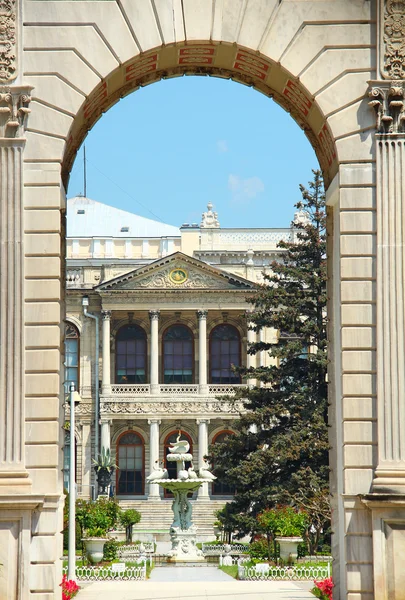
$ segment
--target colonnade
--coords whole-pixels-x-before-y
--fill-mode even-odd
[[[160,310],[149,310],[150,326],[150,390],[151,394],[159,394],[160,390],[159,381],[159,326]],[[207,351],[207,310],[197,310],[198,328],[198,350],[199,354],[198,369],[199,395],[208,395]],[[107,394],[111,392],[111,353],[110,334],[111,310],[101,310],[102,318],[102,358],[103,362],[102,377],[102,394]],[[254,341],[255,332],[248,329],[247,338],[248,342]],[[248,354],[247,361],[247,366],[253,366],[253,357]]]

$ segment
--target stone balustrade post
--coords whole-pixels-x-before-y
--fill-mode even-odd
[[[199,346],[199,394],[204,395],[208,395],[207,374],[207,317],[208,311],[204,310],[198,310],[197,314],[199,329],[199,338],[198,342]]]
[[[149,454],[149,469],[151,473],[156,463],[159,459],[159,427],[162,421],[158,419],[149,419],[148,423],[150,427]],[[149,492],[148,499],[153,501],[160,500],[160,489],[159,485],[155,484],[152,481],[149,485]]]
[[[158,394],[160,390],[159,387],[159,321],[160,311],[156,310],[150,310],[149,314],[151,326],[150,359],[150,376],[151,394]]]
[[[102,394],[107,394],[111,392],[111,353],[110,334],[111,310],[101,310],[102,318]]]
[[[199,469],[203,466],[204,456],[206,456],[208,452],[208,425],[211,421],[208,419],[197,419],[196,422],[198,426],[198,467]],[[208,489],[208,483],[203,483],[198,492],[198,500],[208,500],[209,496]]]

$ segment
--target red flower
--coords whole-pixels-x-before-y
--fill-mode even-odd
[[[76,595],[80,588],[79,587],[74,580],[68,580],[65,574],[64,573],[60,587],[62,587],[62,600],[70,600]]]
[[[333,584],[332,577],[330,577],[322,581],[316,582],[318,581],[314,581],[315,586],[330,600],[332,600],[332,596]]]

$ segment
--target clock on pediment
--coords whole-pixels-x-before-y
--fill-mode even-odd
[[[181,284],[185,283],[188,279],[188,274],[186,270],[182,268],[175,268],[170,271],[169,275],[169,279],[172,283],[177,284]]]

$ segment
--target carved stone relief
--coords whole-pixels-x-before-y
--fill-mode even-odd
[[[381,70],[384,78],[395,80],[405,79],[405,0],[385,0],[383,8],[382,43],[382,52],[383,62]]]
[[[17,138],[21,136],[25,129],[28,116],[31,111],[28,107],[31,100],[30,94],[31,88],[26,86],[24,87],[14,87],[12,88],[0,87],[0,137],[9,138]],[[1,66],[1,55],[0,57],[0,68]]]
[[[392,84],[373,88],[369,93],[370,100],[368,105],[374,109],[376,116],[376,129],[378,133],[385,134],[396,134],[405,133],[405,90],[403,84]]]
[[[16,0],[0,0],[0,83],[7,83],[13,81],[17,76],[16,53]]]

